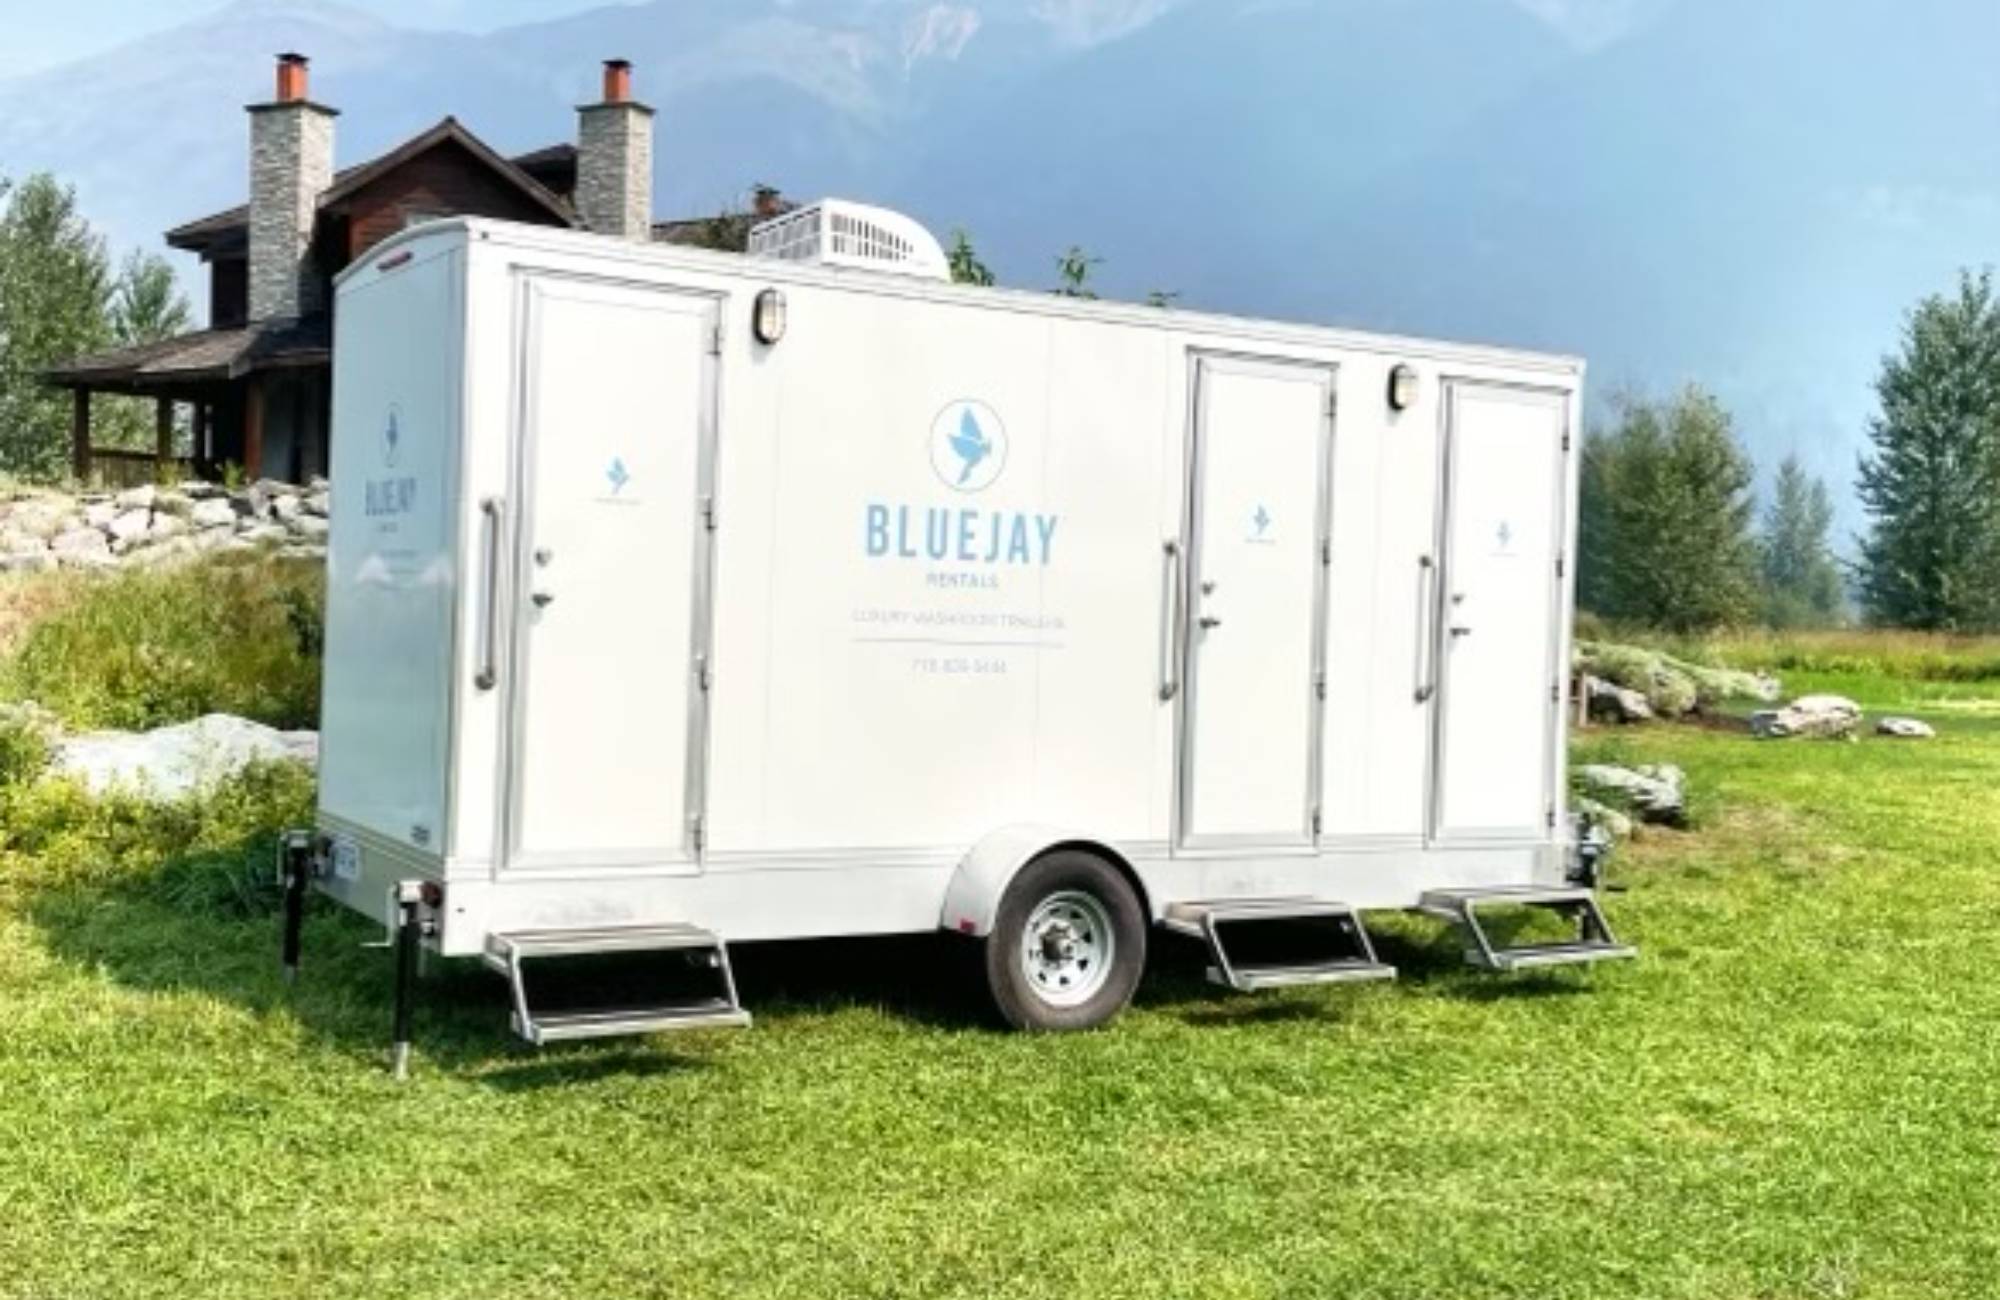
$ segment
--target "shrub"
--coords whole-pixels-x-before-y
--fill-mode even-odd
[[[316,726],[323,631],[323,572],[318,563],[239,554],[172,568],[124,570],[82,578],[70,595],[25,632],[4,677],[10,694],[42,703],[71,728],[147,729],[216,712],[232,713],[283,728]]]
[[[280,762],[255,765],[171,802],[153,802],[125,792],[94,796],[73,780],[46,780],[0,786],[0,887],[47,889],[79,886],[138,890],[180,910],[247,915],[268,911],[277,898],[272,872],[279,833],[289,827],[311,824],[314,801],[314,778],[302,764]]]

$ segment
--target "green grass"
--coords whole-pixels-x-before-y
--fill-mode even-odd
[[[60,574],[7,586],[0,598],[0,619],[27,605],[18,627],[1,636],[10,651],[0,685],[9,698],[37,701],[74,729],[107,727],[142,730],[221,711],[288,728],[316,726],[323,619],[323,565],[252,553],[217,555],[192,563],[150,569],[126,567],[99,575]]]
[[[2000,682],[1958,683],[1949,702],[1907,678],[1849,682],[1870,705],[1915,709],[1945,730],[1935,743],[1754,742],[1735,732],[1694,727],[1588,733],[1584,753],[1685,765],[1702,795],[1701,830],[1648,836],[1621,855],[1610,913],[1644,955],[1630,966],[1507,980],[1466,973],[1447,935],[1414,919],[1379,926],[1398,984],[1231,999],[1208,991],[1192,955],[1161,940],[1138,1006],[1106,1033],[1038,1039],[990,1032],[949,978],[951,940],[751,948],[738,953],[756,1029],[533,1053],[510,1045],[498,979],[456,966],[425,981],[415,1079],[398,1087],[383,1072],[389,965],[364,924],[320,910],[309,925],[304,983],[289,993],[276,978],[274,921],[233,887],[232,864],[262,856],[259,827],[296,810],[299,791],[268,783],[173,813],[69,811],[41,802],[8,810],[0,860],[0,1296],[91,1296],[1372,1297],[1959,1297],[1993,1294],[2000,1274],[2000,987],[1990,955],[2000,910],[2000,714],[1967,703],[2000,698]]]

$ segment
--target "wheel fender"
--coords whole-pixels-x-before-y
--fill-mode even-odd
[[[1131,878],[1143,905],[1149,907],[1144,889],[1127,858],[1101,841],[1060,828],[1036,824],[1022,824],[1004,827],[985,836],[959,861],[946,890],[939,923],[942,929],[980,938],[991,932],[1001,897],[1016,874],[1030,862],[1055,848],[1075,848],[1100,854]]]

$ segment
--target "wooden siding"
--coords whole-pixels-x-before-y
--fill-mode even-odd
[[[412,159],[342,200],[338,207],[347,224],[347,261],[354,260],[378,243],[404,228],[413,217],[472,215],[550,225],[549,212],[493,174],[492,170],[458,145],[448,141]]]

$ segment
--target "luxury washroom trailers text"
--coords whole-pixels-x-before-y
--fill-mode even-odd
[[[341,277],[335,314],[334,461],[318,841],[300,877],[445,955],[479,955],[514,976],[517,1027],[534,1039],[740,1018],[723,945],[737,941],[948,930],[984,940],[995,1001],[1017,1025],[1096,1024],[1130,997],[1154,923],[1209,940],[1217,977],[1238,987],[1382,975],[1357,911],[1422,907],[1466,924],[1472,957],[1495,968],[1620,954],[1575,869],[1562,766],[1580,363],[1568,358],[955,285],[903,272],[654,246],[477,220],[446,220],[405,231]],[[537,1016],[520,976],[526,958],[663,946],[693,950],[724,978],[711,1000],[561,1019]],[[1515,953],[1488,943],[1473,908],[1493,899],[1551,906],[1578,918],[1578,941]],[[1331,950],[1253,963],[1227,943],[1263,921],[1322,921]]]

